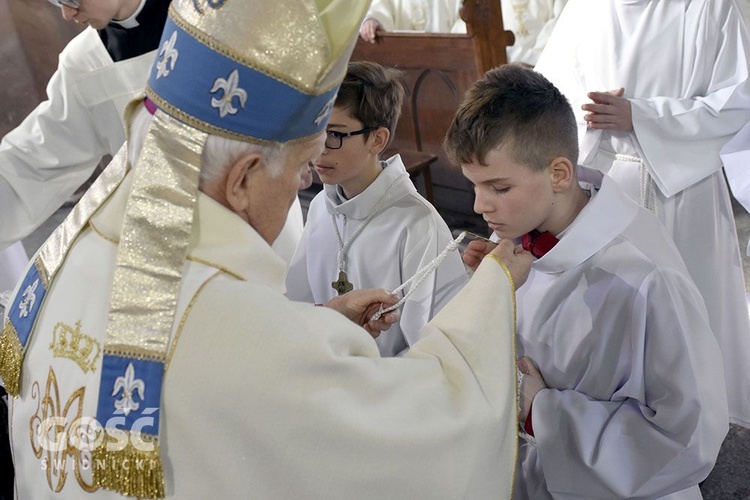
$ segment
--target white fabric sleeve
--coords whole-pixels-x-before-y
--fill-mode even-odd
[[[143,92],[155,51],[114,64],[94,29],[87,29],[72,40],[60,55],[58,68],[47,86],[47,100],[42,103],[15,129],[7,134],[0,145],[0,249],[28,235],[54,212],[92,173],[103,156],[116,153],[125,140],[122,112],[128,101]]]
[[[533,427],[546,483],[550,493],[563,497],[632,498],[656,498],[696,485],[710,472],[728,427],[727,404],[720,351],[705,318],[705,310],[694,305],[701,302],[696,289],[677,274],[656,270],[644,281],[633,308],[633,328],[627,335],[631,336],[632,361],[628,379],[618,381],[610,400],[596,400],[577,390],[544,389],[535,396],[532,411]]]
[[[721,168],[719,152],[723,145],[750,120],[750,67],[750,38],[738,10],[728,2],[725,10],[720,12],[721,19],[708,18],[710,23],[717,23],[715,28],[703,30],[703,39],[696,42],[704,48],[703,60],[714,63],[704,69],[711,74],[709,83],[702,94],[677,98],[666,96],[631,99],[633,127],[639,146],[659,188],[667,196],[671,196],[696,183]]]

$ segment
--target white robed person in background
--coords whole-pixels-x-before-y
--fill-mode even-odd
[[[750,86],[748,82],[748,60],[750,41],[741,13],[733,0],[672,0],[668,1],[570,0],[536,68],[565,94],[577,115],[581,148],[580,163],[607,172],[628,194],[658,216],[677,245],[689,271],[705,301],[713,331],[723,352],[731,422],[750,427],[750,329],[739,247],[728,190],[722,174],[719,150],[750,118]]]
[[[219,5],[188,0],[174,0],[163,37],[164,55],[152,68],[146,99],[133,102],[132,138],[36,255],[6,312],[0,344],[0,375],[11,396],[11,433],[18,498],[82,498],[88,492],[101,499],[125,496],[191,498],[510,498],[516,457],[516,376],[514,342],[514,284],[525,281],[531,257],[508,242],[486,259],[466,286],[425,329],[421,340],[401,359],[382,359],[371,336],[353,321],[377,333],[387,322],[367,321],[382,303],[395,303],[395,298],[384,290],[353,291],[327,303],[333,309],[289,301],[284,295],[285,263],[270,247],[283,225],[303,171],[322,151],[329,114],[368,1],[362,0],[248,2],[228,0]],[[269,39],[280,50],[267,51]],[[294,33],[305,33],[301,45]]]
[[[169,0],[111,0],[105,3],[94,0],[80,0],[78,9],[61,6],[65,19],[84,18],[90,26],[74,38],[60,54],[58,67],[46,87],[47,99],[31,112],[19,126],[4,136],[0,145],[0,250],[28,236],[55,212],[94,172],[102,157],[115,154],[125,141],[123,110],[129,101],[143,92],[154,59]],[[286,261],[290,261],[302,233],[303,219],[299,200],[295,200],[288,223],[274,247]],[[122,22],[113,19],[119,12],[126,18]],[[103,42],[100,33],[111,43],[107,46]],[[15,268],[13,275],[24,270]],[[16,283],[14,279],[8,289]]]
[[[458,13],[464,0],[373,0],[360,32],[363,39],[367,41],[374,41],[377,28],[387,31],[414,31],[444,33],[466,33],[466,25]],[[489,0],[500,1],[501,5],[504,29],[513,32],[515,39],[514,45],[506,47],[508,61],[526,63],[534,67],[544,47],[567,0]]]

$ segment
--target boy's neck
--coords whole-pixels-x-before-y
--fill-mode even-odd
[[[376,157],[371,163],[370,161],[364,170],[357,176],[345,182],[340,184],[343,192],[347,199],[351,199],[361,193],[374,182],[383,170],[381,166],[379,158]]]
[[[554,235],[558,235],[564,231],[577,217],[582,210],[590,200],[588,193],[576,183],[573,189],[559,197],[556,214],[552,220],[543,227],[538,228],[541,231],[548,231]]]

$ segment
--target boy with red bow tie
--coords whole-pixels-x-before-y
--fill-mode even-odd
[[[578,153],[575,117],[566,99],[549,81],[535,72],[511,65],[492,70],[468,92],[447,134],[445,146],[449,156],[475,186],[475,210],[482,214],[497,237],[517,239],[537,257],[527,282],[517,291],[517,329],[521,371],[520,418],[527,435],[521,444],[515,498],[589,497],[604,498],[700,498],[697,484],[709,474],[728,426],[721,355],[708,323],[705,305],[671,240],[653,215],[638,206],[605,175],[577,165]],[[474,240],[463,257],[471,268],[492,244]]]

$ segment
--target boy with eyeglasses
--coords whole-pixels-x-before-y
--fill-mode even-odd
[[[294,300],[323,303],[352,289],[375,288],[395,289],[440,254],[452,238],[447,225],[432,205],[419,194],[412,183],[398,154],[383,162],[380,157],[393,136],[400,113],[404,91],[398,80],[400,72],[369,62],[351,62],[337,97],[328,126],[325,150],[313,166],[324,184],[324,189],[311,202],[302,239],[292,260],[287,279],[287,296]],[[418,339],[420,330],[467,281],[467,273],[458,253],[453,253],[411,294],[403,306],[400,321],[376,339],[382,356],[393,356],[403,352]]]

